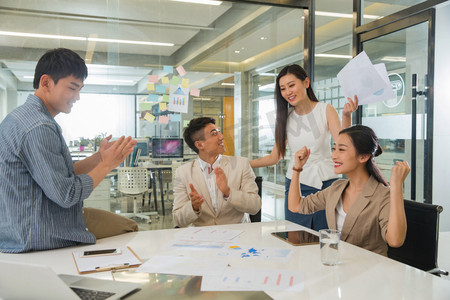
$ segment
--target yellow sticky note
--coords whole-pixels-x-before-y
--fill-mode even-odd
[[[167,103],[164,102],[160,102],[159,105],[160,110],[163,111],[167,110]]]
[[[155,121],[155,116],[151,115],[153,114],[147,113],[146,113],[144,117],[144,119],[150,122],[151,123],[153,123],[154,119]]]
[[[184,79],[183,77],[181,86],[184,88],[188,88],[189,86],[189,79],[185,78]]]
[[[169,78],[166,76],[161,78],[161,82],[164,84],[168,84],[169,82]]]
[[[153,83],[148,83],[147,86],[147,90],[150,91],[155,91],[155,87]]]
[[[162,101],[168,103],[169,101],[169,95],[165,94],[164,93]]]

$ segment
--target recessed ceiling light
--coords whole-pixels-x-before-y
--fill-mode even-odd
[[[335,58],[352,59],[352,56],[351,55],[347,55],[331,54],[315,54],[315,57],[322,57]]]
[[[387,56],[385,56],[380,59],[384,61],[397,62],[406,62],[406,58],[404,57]]]
[[[222,1],[206,0],[173,0],[171,1],[181,2],[192,3],[196,4],[213,5],[217,6],[222,4]]]
[[[234,86],[235,84],[234,83],[230,83],[222,82],[221,85],[226,86]]]
[[[347,18],[351,19],[353,18],[353,14],[349,14],[341,13],[330,12],[316,11],[315,14],[317,16],[324,16],[342,18]],[[372,15],[363,15],[363,18],[370,19],[377,19],[381,18],[380,16]]]
[[[28,33],[18,32],[0,31],[0,35],[12,36],[23,37],[38,38],[53,39],[68,40],[89,41],[101,42],[114,43],[120,43],[140,45],[164,46],[175,46],[171,43],[151,42],[145,41],[119,40],[121,39],[104,39],[100,38],[72,36],[56,35],[46,34]]]
[[[234,53],[239,54],[240,52],[240,50],[235,50]]]
[[[261,40],[267,40],[268,38],[264,36],[260,37]]]

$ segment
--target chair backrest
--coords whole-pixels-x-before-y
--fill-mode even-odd
[[[442,206],[412,201],[408,200],[404,200],[404,204],[407,223],[407,232],[404,244],[398,248],[388,248],[388,257],[425,271],[428,271],[437,267],[438,240],[439,236],[439,214],[443,210]]]
[[[124,167],[122,168],[118,168],[118,189],[121,193],[134,195],[143,193],[147,191],[149,187],[148,172],[147,168],[131,167]]]
[[[258,194],[262,199],[262,182],[263,180],[261,176],[257,176],[255,179],[255,181],[258,187]],[[259,212],[254,215],[250,215],[250,218],[251,222],[261,222],[261,210],[259,210]]]

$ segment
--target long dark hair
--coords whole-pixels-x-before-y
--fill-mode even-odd
[[[275,97],[276,105],[276,114],[275,137],[275,142],[279,151],[280,155],[284,158],[286,153],[286,148],[287,132],[286,130],[288,114],[288,109],[290,105],[283,97],[281,93],[279,82],[282,77],[290,73],[302,81],[304,81],[308,77],[304,69],[300,66],[296,64],[285,66],[281,71],[280,71],[276,79]],[[312,83],[311,81],[307,90],[307,94],[310,100],[314,102],[319,102],[315,95],[312,88]]]
[[[370,128],[366,126],[362,125],[355,125],[342,130],[341,130],[339,134],[346,134],[350,137],[358,155],[363,155],[367,154],[371,156],[366,163],[365,166],[369,174],[375,178],[379,182],[387,186],[388,186],[387,182],[382,175],[380,170],[373,159],[384,152],[379,144],[379,141],[374,131]]]

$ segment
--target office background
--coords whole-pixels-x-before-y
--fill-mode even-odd
[[[450,6],[448,1],[425,1],[411,0],[389,1],[340,0],[302,1],[213,1],[207,4],[171,0],[85,1],[27,1],[1,0],[0,9],[0,119],[24,101],[32,89],[33,70],[39,57],[49,48],[66,47],[77,51],[88,63],[89,75],[82,93],[71,114],[57,116],[69,145],[76,153],[83,139],[93,140],[106,134],[162,138],[180,136],[185,121],[200,116],[210,116],[216,119],[226,138],[227,154],[256,158],[270,153],[274,142],[274,84],[276,75],[284,65],[294,63],[306,65],[314,81],[314,89],[319,99],[333,105],[340,115],[345,101],[336,76],[353,55],[364,49],[374,63],[385,63],[398,98],[387,102],[364,105],[354,117],[357,121],[372,127],[380,138],[385,152],[377,161],[387,179],[394,161],[405,159],[413,163],[413,171],[405,185],[405,198],[440,204],[445,208],[441,216],[441,231],[450,231],[450,202],[446,188],[450,172],[447,153],[450,145],[450,98],[446,85],[450,81],[448,52],[450,40],[447,30],[450,26]],[[151,74],[170,79],[174,76],[189,80],[188,89],[200,91],[198,96],[189,95],[187,113],[176,114],[148,109],[143,103],[157,104],[151,96],[157,94],[149,85]],[[272,191],[273,195],[282,195],[284,190],[284,173],[289,161],[283,160],[275,166],[255,170],[256,174],[264,178],[263,189]],[[265,209],[267,218],[282,218],[281,209]],[[417,74],[417,97],[413,97],[412,74]],[[144,118],[149,111],[157,118],[152,123]],[[187,75],[181,76],[175,69],[182,65]],[[168,123],[160,124],[160,117],[168,116]],[[172,74],[165,67],[174,67]]]

